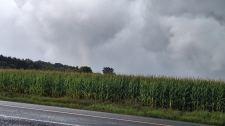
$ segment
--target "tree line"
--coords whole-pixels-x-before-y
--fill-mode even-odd
[[[92,73],[92,69],[91,68],[87,66],[83,66],[79,68],[77,65],[76,67],[74,66],[64,65],[60,63],[55,63],[53,64],[49,62],[45,62],[40,60],[36,61],[32,61],[31,59],[21,59],[13,57],[8,57],[1,55],[0,56],[0,68],[3,69],[27,69],[44,70],[51,70],[64,71],[77,72],[81,72]]]
[[[60,71],[77,72],[88,73],[92,73],[92,71],[91,67],[85,66],[77,67],[79,66],[74,66],[64,65],[60,63],[54,63],[54,64],[49,62],[45,62],[40,60],[36,61],[32,61],[31,59],[21,59],[13,57],[8,56],[10,57],[3,56],[1,53],[0,58],[0,69],[23,69],[28,70],[26,69],[44,70],[53,70]],[[103,71],[103,74],[114,74],[114,69],[109,67],[104,67],[102,71]]]

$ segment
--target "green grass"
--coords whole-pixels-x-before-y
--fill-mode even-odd
[[[113,103],[110,101],[106,101],[104,102],[96,100],[74,99],[73,99],[69,97],[64,97],[56,98],[39,96],[33,95],[21,94],[17,94],[1,91],[0,92],[0,99],[2,100],[11,101],[22,102],[27,103],[38,104],[63,107],[81,109],[99,111],[105,112],[118,113],[123,114],[140,116],[147,117],[151,117],[165,119],[184,121],[198,123],[214,125],[223,126],[225,125],[225,114],[220,112],[197,111],[189,112],[184,112],[176,110],[168,109],[157,109],[140,105],[138,104],[130,104],[130,102],[123,102]]]

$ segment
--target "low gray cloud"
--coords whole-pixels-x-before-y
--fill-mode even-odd
[[[196,77],[224,79],[225,73],[225,58],[223,57],[225,44],[225,12],[225,2],[221,0],[214,1],[210,0],[201,0],[197,1],[193,0],[188,1],[180,0],[113,0],[94,0],[90,1],[82,0],[41,0],[37,1],[29,0],[2,0],[0,3],[0,54],[22,58],[29,58],[35,60],[41,60],[53,62],[58,62],[75,66],[89,65],[96,72],[101,72],[102,68],[106,66],[113,67],[117,73],[126,74],[159,75],[186,77]]]

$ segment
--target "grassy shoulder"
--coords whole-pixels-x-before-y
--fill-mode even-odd
[[[110,101],[103,102],[95,100],[83,99],[74,99],[67,97],[56,98],[28,95],[15,94],[13,93],[0,91],[0,99],[2,100],[20,102],[21,102],[46,105],[53,106],[65,107],[72,108],[81,109],[98,111],[116,113],[132,115],[148,117],[151,117],[164,119],[177,120],[190,122],[207,124],[224,126],[225,124],[225,113],[215,112],[200,111],[188,112],[183,112],[174,110],[166,109],[156,109],[148,107],[143,107],[142,105],[138,104],[131,104],[129,101],[121,103],[113,103]]]

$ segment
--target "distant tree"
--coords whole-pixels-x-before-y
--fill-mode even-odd
[[[20,59],[13,57],[7,57],[0,54],[0,68],[3,69],[3,68],[6,69],[10,68],[15,69],[28,69],[45,70],[51,70],[62,71],[77,72],[81,71],[82,72],[92,72],[91,68],[87,67],[86,67],[79,69],[79,67],[78,66],[74,67],[75,66],[64,65],[60,63],[57,63],[53,64],[49,62],[45,62],[40,60],[36,61],[32,61],[31,59]]]
[[[74,67],[69,68],[75,72],[78,72],[79,71],[79,67],[77,66],[75,67]]]
[[[63,64],[59,63],[56,63],[54,64],[55,68],[59,68],[63,67]]]
[[[54,70],[56,69],[52,66],[46,66],[42,69],[47,70]]]
[[[14,69],[15,68],[17,67],[13,64],[10,64],[9,67],[10,68]]]
[[[28,69],[35,69],[35,65],[34,64],[30,64],[28,67]]]
[[[7,62],[4,61],[0,61],[0,65],[2,69],[3,68],[7,66]]]
[[[92,69],[90,67],[86,66],[83,66],[79,68],[79,72],[86,73],[92,73]]]
[[[102,71],[103,71],[103,74],[115,74],[114,71],[114,69],[109,67],[104,67]]]

